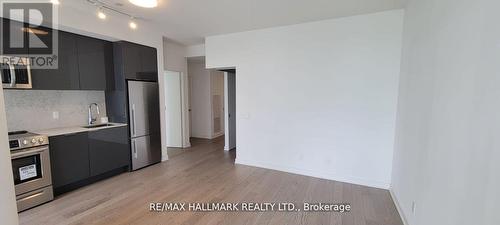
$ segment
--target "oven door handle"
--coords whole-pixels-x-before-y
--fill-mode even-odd
[[[41,148],[36,148],[29,150],[25,151],[17,152],[11,154],[11,158],[14,159],[23,157],[28,156],[35,155],[37,154],[45,151],[48,150],[48,147],[39,147]]]
[[[16,79],[15,70],[13,65],[9,65],[11,73],[10,76],[11,81],[10,86],[11,87],[15,87],[16,83]]]

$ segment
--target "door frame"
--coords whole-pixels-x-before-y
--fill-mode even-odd
[[[236,133],[237,129],[235,125],[234,127],[234,132],[230,126],[229,115],[230,111],[229,104],[229,85],[228,76],[236,76],[235,72],[231,74],[229,72],[225,71],[224,72],[224,127],[225,141],[224,150],[227,151],[231,150],[236,148],[236,137],[234,137],[235,141],[234,140],[235,143],[230,146],[231,133],[236,136]],[[236,108],[233,116],[235,119],[235,124],[236,122]],[[235,103],[236,105],[236,90],[234,92]],[[236,83],[235,84],[234,83],[236,89]]]

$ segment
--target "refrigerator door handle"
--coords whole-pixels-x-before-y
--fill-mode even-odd
[[[135,110],[135,104],[132,104],[131,115],[132,119],[131,120],[132,136],[134,136],[135,138],[136,132],[136,125]]]
[[[137,159],[138,157],[137,153],[137,149],[135,140],[132,140],[132,146],[134,157],[135,158]]]

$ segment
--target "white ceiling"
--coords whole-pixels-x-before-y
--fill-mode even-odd
[[[188,45],[200,44],[204,42],[204,37],[213,35],[231,33],[287,25],[362,14],[394,9],[403,8],[404,0],[159,0],[159,7],[152,9],[139,8],[133,5],[126,0],[100,0],[156,24],[166,37],[175,41]],[[115,5],[120,2],[122,6]],[[85,4],[87,0],[82,0]]]

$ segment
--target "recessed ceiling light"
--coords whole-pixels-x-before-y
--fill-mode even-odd
[[[152,8],[157,7],[158,3],[158,1],[156,0],[129,0],[129,2],[135,5],[146,8]]]
[[[133,21],[135,20],[131,20],[129,23],[129,26],[130,28],[135,30],[136,28],[137,30],[137,24]]]

